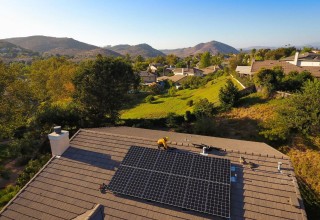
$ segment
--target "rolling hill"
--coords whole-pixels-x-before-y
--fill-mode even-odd
[[[206,52],[210,52],[212,54],[216,54],[220,53],[225,54],[230,53],[234,53],[236,54],[240,52],[236,49],[235,48],[223,43],[215,41],[211,41],[211,42],[197,44],[197,45],[193,47],[177,49],[173,49],[161,50],[163,53],[168,54],[174,54],[177,56],[182,57],[186,57],[190,55],[194,55],[200,53]]]
[[[118,53],[108,49],[102,48],[98,48],[96,49],[95,49],[87,51],[83,51],[76,54],[74,58],[75,61],[80,61],[84,59],[87,59],[94,58],[99,54],[101,54],[103,56],[112,56],[117,57],[122,56],[122,55]]]
[[[0,41],[0,58],[1,58],[6,61],[11,61],[19,59],[25,59],[40,55],[39,54],[39,53],[32,51],[8,42],[1,40]]]
[[[140,55],[144,57],[148,57],[165,56],[165,54],[164,53],[160,51],[155,49],[149,45],[148,44],[144,44],[132,45],[125,44],[121,45],[118,45],[110,47],[107,47],[107,48],[123,55],[129,54],[134,57]]]
[[[29,37],[12,38],[4,39],[4,40],[8,42],[12,43],[24,48],[41,53],[50,54],[70,55],[74,55],[80,52],[85,51],[91,50],[99,48],[99,47],[81,42],[73,39],[71,38],[61,38],[42,36],[31,36]]]

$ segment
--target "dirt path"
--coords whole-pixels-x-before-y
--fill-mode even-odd
[[[10,184],[15,184],[16,180],[21,172],[23,171],[24,167],[25,166],[17,166],[15,165],[16,161],[16,159],[9,161],[5,164],[5,169],[10,170],[10,179],[8,180],[4,179],[0,177],[0,189],[5,187]]]

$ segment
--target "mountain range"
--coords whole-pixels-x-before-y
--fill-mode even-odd
[[[215,55],[219,53],[222,54],[227,54],[231,53],[235,54],[239,53],[239,51],[233,47],[230,46],[226,44],[216,41],[212,41],[210,42],[197,44],[196,46],[192,47],[177,49],[162,50],[163,53],[168,54],[174,54],[180,57],[185,57],[190,55],[194,55],[199,53],[208,52]]]
[[[123,56],[127,54],[131,55],[133,57],[140,55],[144,57],[149,57],[164,56],[167,54],[174,54],[180,57],[183,57],[208,51],[213,54],[222,53],[239,53],[236,49],[226,44],[214,41],[199,44],[193,47],[168,50],[158,50],[145,43],[136,45],[131,45],[125,44],[105,47],[101,48],[93,45],[81,42],[71,38],[61,38],[42,36],[31,36],[29,37],[9,38],[0,40],[9,44],[0,44],[0,50],[6,50],[13,47],[19,48],[24,51],[36,52],[43,56],[58,55],[65,55],[70,56],[77,60],[79,60],[94,57],[98,54],[113,56]],[[1,53],[0,57],[3,57]]]

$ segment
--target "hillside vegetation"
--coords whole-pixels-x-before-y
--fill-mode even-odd
[[[192,99],[194,103],[201,99],[206,98],[211,102],[218,105],[219,101],[219,89],[224,86],[226,82],[229,77],[223,76],[208,82],[205,86],[198,89],[188,89],[180,90],[172,97],[164,95],[159,95],[155,96],[155,101],[151,103],[145,103],[145,102],[138,104],[132,108],[125,110],[121,112],[121,119],[148,118],[157,118],[166,117],[169,112],[173,112],[179,115],[183,115],[187,110],[192,111],[192,107],[188,106],[187,102]]]
[[[147,44],[130,45],[124,44],[126,45],[118,45],[110,47],[107,47],[107,49],[109,49],[123,55],[129,54],[134,57],[138,56],[139,55],[145,57],[153,57],[162,56],[166,55],[164,53],[160,51],[155,49],[149,45]]]

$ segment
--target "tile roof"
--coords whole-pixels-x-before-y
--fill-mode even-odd
[[[284,69],[284,73],[287,74],[292,71],[296,71],[300,72],[305,70],[308,71],[314,76],[318,78],[320,78],[320,65],[319,67],[315,66],[297,66],[289,63],[285,61],[275,60],[266,60],[264,61],[255,61],[252,65],[251,72],[255,73],[256,72],[263,68],[267,69],[271,69],[276,66],[280,66]]]
[[[237,182],[231,184],[231,219],[307,219],[303,206],[293,170],[288,157],[263,143],[236,140],[178,133],[125,127],[114,127],[109,128],[79,130],[71,140],[70,146],[62,156],[52,158],[43,168],[0,213],[0,219],[73,219],[91,212],[100,203],[104,208],[104,219],[220,219],[220,218],[200,213],[124,196],[117,196],[109,192],[104,194],[99,191],[99,185],[103,182],[108,184],[131,145],[156,148],[156,139],[163,136],[170,136],[169,146],[175,147],[179,150],[187,150],[198,154],[201,150],[193,147],[193,143],[202,143],[215,146],[224,149],[223,151],[212,151],[209,156],[231,159],[232,165],[236,167]],[[240,154],[248,161],[257,165],[253,170],[246,166],[239,163]],[[279,173],[277,169],[278,160],[283,163],[283,173]],[[291,205],[292,201],[299,204],[301,208]]]
[[[319,61],[320,59],[320,54],[309,52],[305,52],[307,53],[299,53],[298,58],[298,60],[309,61]],[[288,57],[287,57],[280,60],[289,61],[293,61],[295,57],[295,55]]]
[[[235,71],[240,73],[241,74],[247,74],[251,75],[252,74],[251,71],[251,66],[237,66]]]
[[[169,77],[167,76],[158,77],[157,80],[158,81],[170,80],[174,82],[175,83],[176,83],[182,80],[188,76],[185,75],[176,75],[172,76]]]

